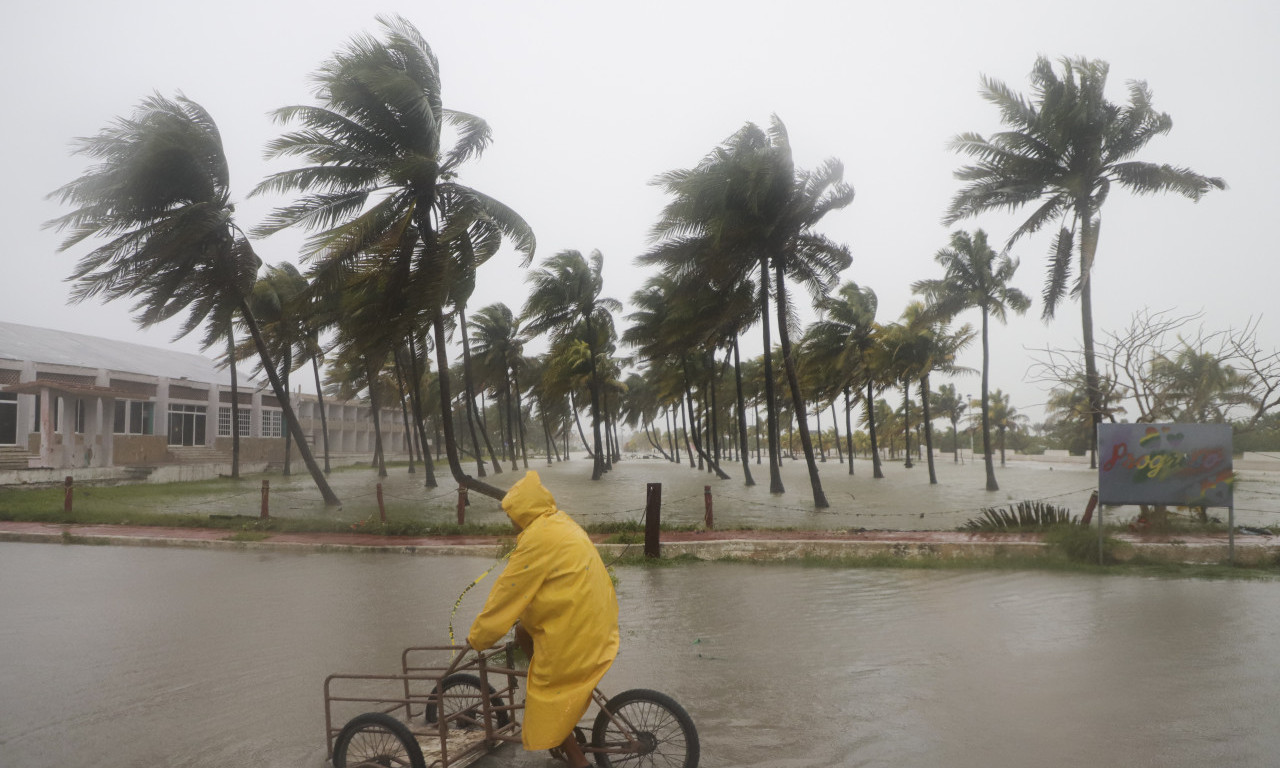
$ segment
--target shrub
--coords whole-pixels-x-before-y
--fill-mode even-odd
[[[1051,526],[1045,531],[1044,540],[1047,545],[1063,553],[1069,561],[1095,564],[1099,562],[1099,535],[1093,528],[1073,524]],[[1116,539],[1107,538],[1102,542],[1103,552],[1103,563],[1110,564],[1118,562],[1113,550],[1121,544]]]
[[[1005,508],[983,508],[979,517],[969,520],[959,530],[974,531],[1043,530],[1051,526],[1062,524],[1078,524],[1078,519],[1071,516],[1068,508],[1059,507],[1040,501],[1023,501]]]

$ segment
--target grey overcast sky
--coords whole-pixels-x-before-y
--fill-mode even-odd
[[[84,171],[86,159],[69,154],[73,137],[92,135],[151,93],[183,93],[209,109],[222,130],[242,226],[254,226],[279,199],[244,198],[272,166],[262,159],[263,145],[280,131],[267,114],[276,107],[312,102],[309,74],[356,33],[377,31],[376,14],[400,13],[419,27],[440,59],[446,105],[489,120],[495,143],[463,178],[520,211],[537,233],[539,258],[566,249],[604,252],[606,293],[625,302],[648,275],[632,265],[664,200],[649,183],[659,172],[691,165],[746,122],[767,123],[774,112],[786,123],[800,167],[839,157],[858,195],[851,207],[828,216],[821,230],[851,248],[855,262],[844,276],[878,291],[881,322],[894,321],[911,298],[910,282],[940,274],[933,257],[949,238],[939,219],[958,185],[951,174],[964,161],[944,146],[957,132],[998,130],[998,113],[977,95],[983,73],[1023,93],[1036,55],[1100,58],[1111,63],[1110,99],[1124,101],[1127,80],[1146,80],[1175,128],[1150,143],[1140,159],[1167,162],[1225,178],[1231,188],[1194,203],[1178,197],[1137,198],[1116,190],[1105,207],[1095,278],[1095,325],[1099,332],[1122,327],[1137,308],[1202,311],[1208,328],[1238,327],[1261,315],[1260,336],[1268,349],[1280,345],[1280,321],[1272,308],[1280,271],[1272,225],[1280,208],[1280,100],[1280,5],[1269,0],[1074,0],[1066,4],[1023,0],[844,2],[734,0],[730,2],[403,2],[114,0],[14,1],[0,11],[0,42],[5,118],[0,126],[7,181],[0,186],[0,223],[5,234],[0,319],[163,346],[172,342],[174,325],[141,333],[132,322],[129,303],[67,305],[67,277],[82,250],[57,253],[58,236],[40,225],[63,211],[44,196]],[[1051,326],[1039,321],[1039,302],[1028,315],[993,328],[993,385],[1013,394],[1013,404],[1037,420],[1045,392],[1024,380],[1033,349],[1079,346],[1079,304],[1064,306]],[[515,255],[506,252],[484,268],[474,307],[501,300],[518,312],[526,291]],[[1014,283],[1038,300],[1048,246],[1047,233],[1013,248],[1022,264]],[[284,233],[256,245],[267,262],[295,261],[302,236]],[[984,228],[1001,244],[1021,217],[989,216],[960,225]],[[977,376],[957,379],[959,392],[977,394]],[[195,334],[173,345],[198,352]],[[977,366],[977,345],[961,362]]]

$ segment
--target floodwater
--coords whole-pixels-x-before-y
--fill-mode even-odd
[[[598,482],[590,481],[591,461],[576,455],[572,461],[546,465],[545,460],[530,460],[530,469],[538,471],[560,506],[582,522],[643,521],[648,483],[662,483],[662,522],[679,525],[702,525],[705,513],[705,488],[710,486],[715,526],[721,528],[953,530],[981,514],[983,507],[1001,507],[1027,500],[1045,501],[1082,515],[1098,475],[1085,464],[1009,460],[1007,467],[995,466],[1000,491],[985,491],[985,467],[966,455],[964,463],[955,463],[950,454],[935,460],[939,483],[931,486],[923,460],[907,470],[901,460],[883,462],[884,479],[873,479],[870,460],[856,460],[854,476],[834,458],[819,465],[820,476],[830,507],[816,511],[804,460],[783,460],[784,494],[770,494],[767,465],[749,464],[756,485],[745,486],[741,463],[724,463],[729,480],[659,459],[630,458],[619,463]],[[456,487],[443,465],[436,465],[439,488],[424,489],[421,471],[411,476],[403,466],[392,468],[390,477],[380,480],[372,470],[346,470],[329,476],[335,491],[344,501],[373,496],[380,481],[389,502],[413,503],[430,522],[450,522],[456,519]],[[1280,471],[1247,470],[1239,470],[1235,493],[1237,524],[1252,526],[1280,525]],[[272,516],[314,515],[324,508],[308,474],[295,472],[291,477],[271,479]],[[211,498],[189,507],[193,514],[216,512],[258,515],[260,494],[230,492],[225,499]],[[466,519],[481,523],[506,523],[506,519],[496,501],[472,492]],[[504,490],[525,474],[506,465],[505,472],[484,478]],[[1137,507],[1121,507],[1107,512],[1107,520],[1135,518]],[[1226,521],[1227,509],[1215,509],[1210,512]]]
[[[1274,765],[1280,742],[1274,698],[1280,693],[1280,585],[1270,582],[1169,580],[1046,573],[940,572],[709,563],[665,568],[618,568],[623,651],[603,684],[611,693],[638,686],[664,690],[686,706],[700,729],[704,766],[1145,766]],[[0,764],[6,768],[162,766],[320,768],[326,765],[322,683],[331,672],[396,672],[402,647],[443,642],[456,596],[492,562],[471,557],[236,552],[0,543]],[[559,763],[512,748],[482,764],[549,768]],[[492,576],[464,598],[456,619],[461,633],[479,608]]]

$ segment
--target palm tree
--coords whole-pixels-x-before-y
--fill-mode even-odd
[[[593,434],[593,463],[592,480],[599,480],[605,471],[601,402],[602,386],[598,357],[612,337],[614,325],[612,313],[621,311],[622,305],[617,300],[600,296],[603,286],[602,270],[604,257],[599,250],[593,251],[588,260],[577,250],[566,250],[546,259],[540,268],[525,276],[531,290],[521,314],[527,336],[532,337],[549,332],[555,340],[577,339],[585,344],[590,360],[589,387]]]
[[[307,339],[301,320],[297,313],[300,308],[300,299],[307,287],[307,282],[294,265],[287,263],[267,266],[264,274],[255,284],[250,297],[250,304],[274,358],[280,367],[278,373],[287,397],[290,390],[289,376],[294,367],[294,352],[304,350]],[[291,456],[292,448],[290,435],[286,432],[284,461],[282,475],[291,476]],[[243,357],[252,354],[252,347],[244,351]]]
[[[951,423],[953,435],[953,463],[959,463],[958,438],[958,422],[962,417],[967,407],[965,399],[958,395],[955,386],[951,384],[943,384],[932,396],[931,401],[933,410],[940,416],[947,419]]]
[[[919,381],[923,427],[930,484],[937,484],[937,478],[933,458],[931,403],[929,376],[934,371],[953,373],[963,370],[955,364],[957,353],[970,343],[975,335],[972,327],[966,324],[952,333],[946,322],[918,302],[912,302],[904,311],[902,323],[888,326],[882,336],[882,346],[889,348],[889,360],[884,367],[898,376],[904,387],[904,414],[909,417],[907,392],[912,378]],[[910,423],[906,427],[907,453],[905,466],[911,468],[910,443]]]
[[[807,331],[808,342],[813,355],[832,360],[846,387],[865,390],[866,420],[869,428],[874,478],[883,478],[876,441],[876,422],[874,410],[874,394],[878,376],[873,369],[873,358],[881,328],[874,322],[879,300],[870,286],[863,288],[852,282],[845,282],[833,297],[824,297],[814,303],[822,316]],[[854,474],[851,449],[849,473]],[[850,399],[846,396],[846,413],[851,404]]]
[[[1011,405],[1009,396],[997,388],[990,396],[990,421],[998,430],[1001,455],[1001,467],[1005,466],[1005,452],[1006,432],[1012,430],[1016,432],[1024,426],[1029,420],[1025,415],[1018,413],[1017,409]]]
[[[1033,99],[1029,101],[1000,82],[983,76],[980,94],[999,109],[1007,130],[986,139],[975,133],[960,134],[951,141],[951,148],[977,161],[954,174],[966,184],[953,198],[943,221],[948,225],[990,210],[1014,210],[1035,202],[1040,205],[1011,236],[1008,245],[1055,222],[1060,226],[1051,246],[1048,275],[1043,294],[1043,317],[1051,319],[1070,282],[1073,256],[1078,258],[1077,278],[1071,293],[1080,297],[1087,392],[1090,400],[1094,430],[1102,415],[1103,399],[1094,351],[1091,273],[1096,256],[1102,206],[1114,184],[1139,194],[1172,192],[1196,201],[1211,190],[1227,188],[1222,178],[1204,176],[1185,168],[1132,160],[1152,138],[1172,130],[1172,118],[1152,108],[1152,95],[1145,81],[1130,81],[1128,105],[1112,104],[1104,94],[1109,67],[1106,61],[1062,58],[1060,77],[1047,58],[1038,57],[1031,74]]]
[[[379,17],[384,37],[358,36],[321,66],[314,78],[319,106],[292,106],[275,111],[278,122],[300,124],[300,130],[284,134],[267,145],[269,157],[303,157],[309,165],[270,175],[253,192],[299,192],[303,196],[293,204],[275,210],[259,230],[266,235],[296,225],[319,231],[308,240],[307,255],[321,258],[321,265],[339,269],[372,250],[386,254],[390,293],[380,298],[401,318],[400,336],[415,340],[427,323],[432,327],[440,393],[441,425],[451,473],[459,484],[500,499],[505,491],[469,477],[461,467],[450,410],[453,399],[448,360],[446,308],[465,302],[465,287],[480,264],[497,250],[495,240],[509,239],[529,264],[536,244],[528,224],[504,204],[456,181],[464,162],[482,153],[492,139],[489,126],[479,117],[443,107],[438,61],[418,29],[400,17]],[[452,147],[442,146],[448,129],[456,139]]]
[[[77,302],[100,296],[106,301],[125,297],[135,300],[136,319],[144,328],[186,313],[177,337],[186,336],[210,318],[202,343],[205,349],[224,343],[232,311],[237,312],[249,331],[299,451],[327,506],[340,504],[310,452],[249,302],[260,260],[234,220],[228,165],[217,125],[202,106],[182,96],[170,100],[157,94],[142,101],[132,117],[119,119],[93,137],[81,139],[76,151],[100,161],[83,175],[51,194],[76,209],[46,225],[70,233],[59,247],[64,251],[92,238],[107,239],[80,259],[70,278],[74,283],[70,301]]]
[[[1030,306],[1030,299],[1018,289],[1008,285],[1020,263],[1006,254],[997,255],[988,244],[986,233],[980,229],[972,235],[962,231],[953,232],[950,247],[941,249],[934,258],[945,270],[944,278],[918,281],[911,286],[915,292],[924,295],[937,317],[953,317],[965,309],[978,308],[982,316],[981,332],[983,351],[981,394],[981,408],[986,474],[986,488],[989,492],[998,490],[991,453],[988,397],[990,348],[989,341],[989,319],[992,315],[1003,323],[1009,310],[1023,315]]]
[[[522,419],[520,403],[519,371],[524,362],[522,337],[518,321],[509,307],[501,303],[494,303],[483,308],[473,315],[470,325],[475,357],[484,371],[497,381],[497,394],[508,415],[506,419],[512,469],[518,469],[516,456],[517,432],[521,432]]]
[[[772,287],[785,372],[805,454],[816,508],[828,507],[819,478],[790,341],[790,305],[786,291],[787,277],[808,289],[815,298],[824,295],[851,261],[848,250],[813,231],[826,213],[846,207],[853,199],[853,188],[843,181],[843,169],[839,161],[829,160],[811,172],[795,169],[785,125],[774,115],[768,133],[749,123],[705,157],[696,168],[667,172],[654,181],[673,196],[652,232],[660,247],[640,258],[642,263],[658,263],[692,272],[696,279],[719,290],[730,290],[756,277],[765,357],[765,394],[771,449],[770,492],[784,492],[777,462],[778,430],[769,317],[769,292]]]
[[[1152,377],[1159,392],[1159,400],[1168,416],[1174,420],[1201,423],[1222,423],[1227,421],[1230,409],[1237,406],[1254,405],[1250,374],[1237,372],[1232,366],[1224,364],[1222,358],[1213,352],[1200,350],[1184,342],[1182,348],[1172,358],[1162,355],[1154,359],[1151,364]]]

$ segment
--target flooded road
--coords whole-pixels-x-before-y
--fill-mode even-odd
[[[1280,728],[1273,701],[1280,689],[1280,669],[1272,660],[1280,641],[1280,585],[1273,583],[1178,581],[1038,573],[885,571],[705,563],[658,569],[619,568],[623,652],[604,682],[610,693],[641,685],[668,692],[688,708],[700,729],[704,766],[1149,766],[1272,765],[1280,751]],[[15,768],[54,766],[234,766],[322,768],[325,764],[322,682],[329,672],[394,672],[403,646],[443,641],[455,597],[492,561],[461,557],[228,552],[4,543],[0,556],[0,765]],[[463,600],[456,623],[463,633],[486,594],[492,575]],[[485,765],[559,766],[543,755],[512,752]]]

